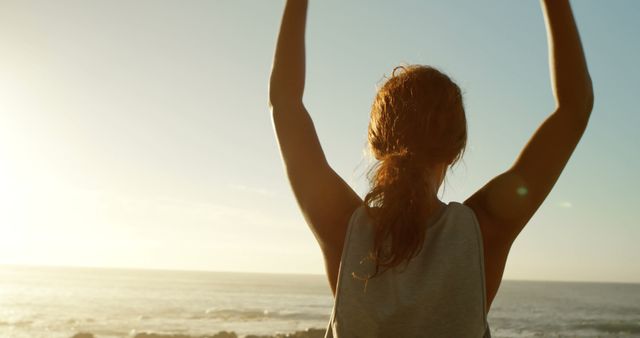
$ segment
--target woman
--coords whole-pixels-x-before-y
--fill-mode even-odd
[[[550,192],[585,130],[593,104],[592,87],[569,0],[541,0],[549,38],[551,74],[556,108],[536,131],[511,168],[500,174],[463,202],[442,203],[437,196],[437,192],[449,167],[461,157],[465,147],[467,134],[465,114],[459,88],[449,77],[432,67],[416,65],[396,68],[391,77],[381,86],[372,105],[368,136],[370,151],[378,161],[370,175],[371,189],[363,200],[331,169],[323,153],[311,119],[302,102],[305,77],[305,53],[304,42],[307,0],[287,0],[279,34],[269,89],[272,117],[288,177],[300,209],[321,247],[328,277],[335,301],[326,337],[489,337],[490,333],[486,318],[501,281],[507,257],[512,243]]]

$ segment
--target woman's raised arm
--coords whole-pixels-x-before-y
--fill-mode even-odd
[[[321,247],[324,257],[326,269],[331,288],[335,292],[338,269],[346,230],[351,213],[362,203],[360,198],[337,174],[328,164],[319,141],[311,118],[302,102],[305,78],[305,30],[307,6],[307,0],[287,0],[277,44],[269,88],[269,100],[274,127],[288,178],[298,204],[306,221]]]
[[[570,5],[568,0],[542,0],[541,3],[547,26],[549,45],[549,56],[553,93],[556,100],[556,108],[536,131],[524,148],[511,168],[493,179],[464,202],[475,211],[482,230],[485,250],[487,296],[489,305],[498,289],[508,254],[512,243],[543,202],[555,184],[584,132],[593,106],[593,92],[579,36]]]
[[[568,0],[540,0],[547,25],[549,45],[549,59],[553,92],[556,102],[556,108],[537,130],[522,151],[511,168],[504,173],[498,176],[470,198],[476,205],[483,204],[482,208],[494,222],[504,223],[498,228],[501,236],[512,241],[537,210],[555,184],[586,128],[593,104],[593,91],[582,47],[570,5]]]
[[[308,0],[288,0],[286,3],[279,33],[269,86],[269,103],[272,108],[278,108],[282,106],[301,106],[303,96],[305,77],[305,34]]]
[[[549,61],[553,93],[556,99],[557,113],[571,115],[586,124],[593,106],[593,90],[582,46],[570,4],[568,0],[541,0],[547,29],[549,48]]]

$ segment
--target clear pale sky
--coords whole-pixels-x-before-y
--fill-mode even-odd
[[[167,1],[47,1],[0,1],[0,263],[268,272],[325,273],[319,248],[298,210],[284,174],[267,105],[267,82],[284,1],[267,0]],[[470,129],[469,147],[465,159],[448,178],[442,200],[461,201],[512,164],[522,147],[553,107],[548,73],[546,35],[538,0],[366,1],[310,0],[307,36],[307,81],[305,98],[330,164],[363,196],[367,190],[366,173],[370,160],[364,154],[370,105],[378,82],[399,63],[433,64],[451,75],[463,88]],[[573,3],[595,89],[595,105],[588,129],[552,193],[513,245],[505,273],[507,279],[640,282],[640,226],[638,218],[640,183],[638,80],[640,76],[640,1],[580,0]]]

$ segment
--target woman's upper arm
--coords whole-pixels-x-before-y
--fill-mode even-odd
[[[526,145],[511,168],[497,176],[480,189],[467,200],[472,205],[481,210],[490,226],[485,226],[491,237],[502,239],[510,244],[525,226],[545,199],[555,184],[583,134],[587,124],[586,119],[576,118],[577,114],[559,109],[545,120]]]
[[[323,250],[341,250],[348,220],[351,214],[363,201],[353,190],[329,165],[320,144],[313,122],[302,104],[285,107],[272,107],[272,117],[287,176],[298,204],[307,223],[310,227]]]

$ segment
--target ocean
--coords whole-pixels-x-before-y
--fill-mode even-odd
[[[254,335],[270,336],[298,332],[297,337],[319,337],[327,326],[333,302],[326,278],[320,275],[296,275],[274,274],[75,268],[59,268],[0,266],[0,338],[69,338],[78,333],[91,333],[96,338],[143,337],[145,332],[176,337],[225,336],[221,331],[233,332],[239,337]],[[640,337],[640,284],[510,281],[504,281],[489,314],[489,322],[493,337]]]

